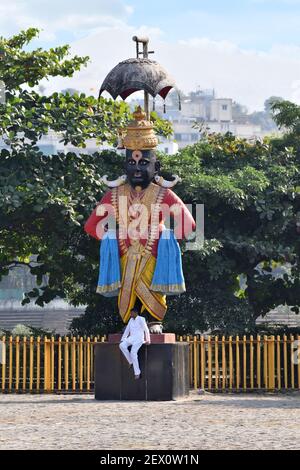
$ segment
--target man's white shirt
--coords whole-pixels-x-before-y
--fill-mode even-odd
[[[150,335],[148,327],[145,318],[141,316],[137,316],[135,319],[133,318],[130,319],[122,336],[121,341],[125,340],[129,337],[131,341],[138,342],[150,342]]]

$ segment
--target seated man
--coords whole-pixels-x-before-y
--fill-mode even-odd
[[[150,335],[148,327],[146,321],[144,317],[138,315],[137,309],[133,309],[130,313],[130,319],[122,336],[120,344],[120,348],[122,352],[126,358],[130,366],[133,366],[134,371],[135,379],[139,379],[141,377],[141,373],[138,360],[138,352],[140,348],[143,344],[150,344]],[[129,353],[128,347],[131,346],[131,350]]]

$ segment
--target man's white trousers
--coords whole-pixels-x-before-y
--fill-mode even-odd
[[[138,360],[138,352],[140,348],[144,343],[143,341],[127,338],[121,342],[119,346],[121,350],[128,362],[128,363],[133,365],[134,373],[135,375],[139,375],[141,373]],[[128,346],[132,346],[130,351],[129,353]]]

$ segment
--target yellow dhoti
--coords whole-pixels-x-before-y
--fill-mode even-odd
[[[119,294],[118,300],[119,312],[124,322],[127,322],[130,316],[130,312],[134,306],[137,298],[139,298],[143,306],[142,310],[147,309],[153,317],[160,321],[163,319],[167,309],[166,300],[166,296],[156,292],[151,291],[150,287],[156,264],[156,259],[152,254],[147,253],[142,256],[133,254],[129,251],[121,257],[122,285]]]

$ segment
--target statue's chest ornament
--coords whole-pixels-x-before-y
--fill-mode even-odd
[[[160,206],[164,198],[166,190],[155,184],[151,183],[146,189],[138,192],[133,190],[128,184],[121,187],[113,189],[112,201],[115,208],[119,230],[119,240],[122,251],[138,258],[145,255],[150,254],[154,243],[159,237],[159,218]]]

